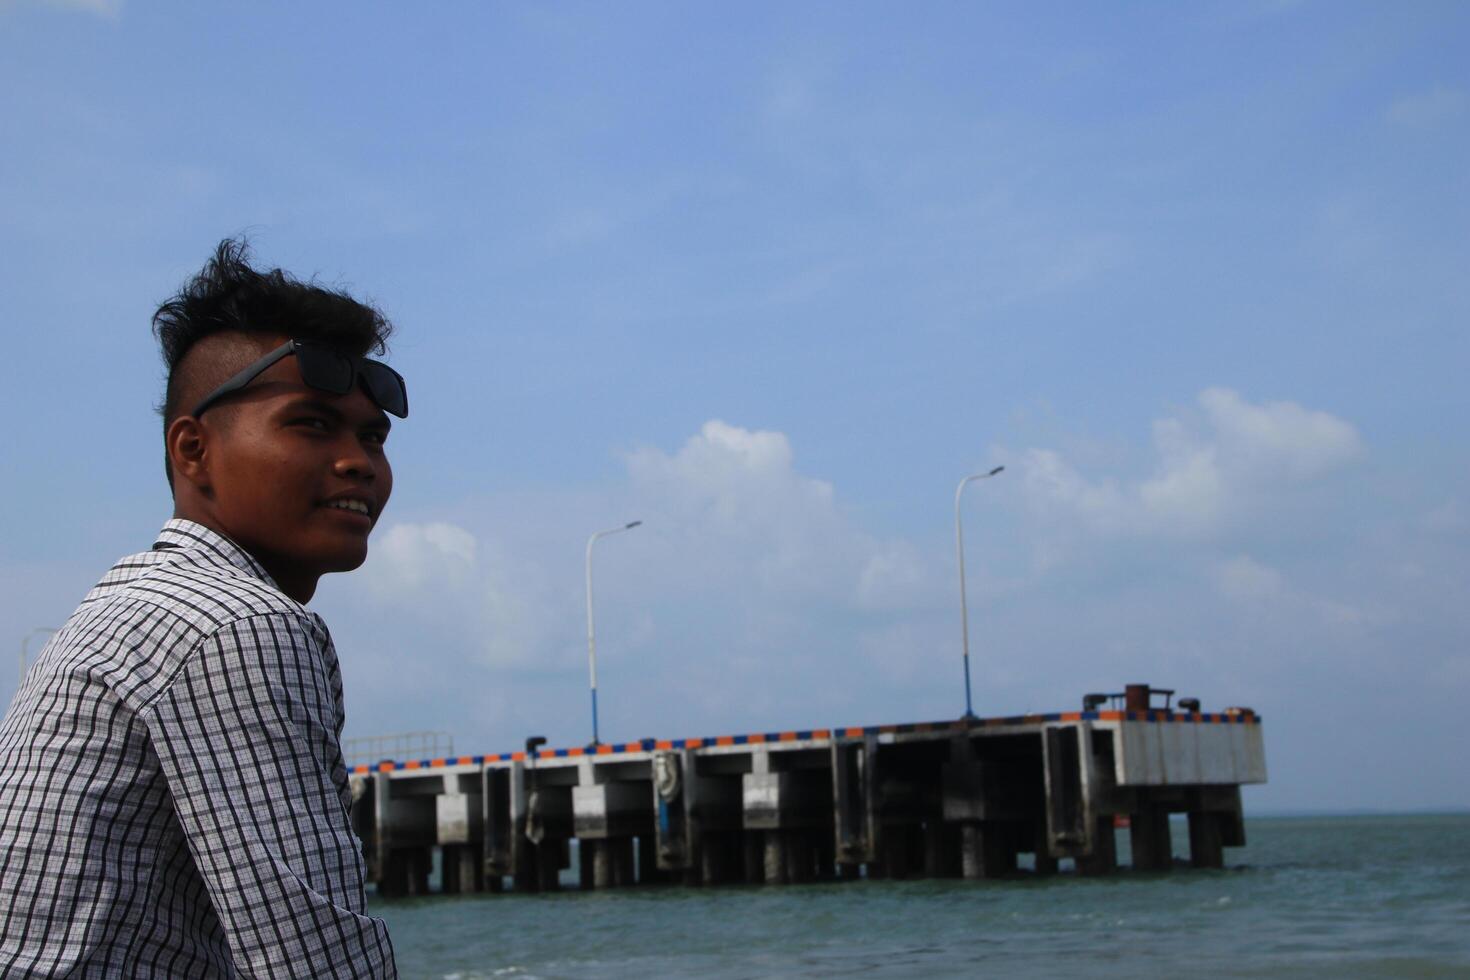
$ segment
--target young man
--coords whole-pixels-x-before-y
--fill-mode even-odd
[[[358,568],[393,484],[384,446],[392,416],[407,416],[407,394],[401,376],[363,355],[383,350],[391,327],[377,311],[335,291],[250,267],[244,244],[226,240],[203,271],[153,318],[168,370],[164,416],[168,474],[175,510],[150,551],[124,558],[93,589],[33,665],[0,728],[0,976],[137,977],[380,977],[396,975],[384,922],[366,915],[361,847],[349,824],[350,789],[338,739],[344,720],[338,659],[323,621],[305,608],[323,574]]]

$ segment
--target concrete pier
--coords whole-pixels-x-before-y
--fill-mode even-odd
[[[1118,868],[1114,820],[1126,816],[1134,870],[1167,871],[1177,865],[1169,814],[1187,814],[1190,866],[1221,868],[1226,848],[1245,844],[1239,786],[1266,781],[1261,719],[1248,709],[1175,711],[1171,692],[1132,684],[1122,695],[1088,695],[1082,711],[931,723],[809,730],[553,749],[531,742],[529,752],[378,763],[352,772],[354,827],[364,841],[371,879],[383,895],[417,895],[428,891],[433,850],[440,851],[441,889],[447,893],[556,890],[577,846],[576,880],[582,888],[615,888],[641,884],[787,884],[860,878],[995,878],[1017,874],[1024,854],[1031,873],[1109,874]]]
[[[1173,865],[1173,854],[1168,809],[1148,801],[1130,815],[1130,841],[1132,853],[1132,863],[1135,870],[1150,871],[1168,870]]]

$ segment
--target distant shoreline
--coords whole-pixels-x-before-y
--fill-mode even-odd
[[[1248,807],[1245,815],[1247,820],[1266,818],[1378,817],[1470,816],[1470,807],[1446,807],[1407,809],[1402,810],[1358,808],[1344,809],[1322,809],[1300,808],[1266,809],[1255,807]]]

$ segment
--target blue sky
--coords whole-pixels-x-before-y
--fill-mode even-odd
[[[977,711],[1069,710],[1085,692],[1145,681],[1265,714],[1272,782],[1247,796],[1252,808],[1470,806],[1461,717],[1470,700],[1468,314],[1470,310],[1470,12],[1461,4],[660,4],[214,5],[96,0],[0,0],[0,319],[11,408],[0,533],[0,638],[59,622],[116,556],[145,547],[169,512],[154,405],[162,384],[148,317],[226,234],[249,233],[259,259],[373,297],[400,327],[391,360],[410,380],[414,415],[392,435],[397,490],[363,571],[327,580],[314,604],[334,630],[346,674],[350,736],[426,728],[452,732],[462,751],[502,751],[533,732],[570,745],[588,739],[581,558],[588,533],[640,517],[645,526],[598,545],[598,631],[605,739],[951,718],[963,708],[951,501],[960,476],[1004,463],[1006,474],[968,490],[965,504]]]

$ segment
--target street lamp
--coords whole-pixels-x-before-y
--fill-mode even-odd
[[[600,745],[598,723],[596,661],[593,601],[592,553],[594,544],[601,538],[606,536],[635,528],[642,524],[642,520],[635,520],[624,525],[596,532],[588,539],[586,551],[586,584],[589,666],[593,736],[592,745]]]
[[[28,660],[28,644],[33,637],[42,634],[53,634],[59,631],[55,628],[39,627],[34,629],[23,638],[20,650],[20,683],[23,684],[25,679]]]
[[[961,480],[955,493],[955,520],[956,548],[958,560],[962,627],[962,642],[965,684],[966,708],[964,718],[969,721],[976,717],[972,709],[968,636],[968,629],[963,538],[960,506],[962,493],[967,485],[971,482],[996,476],[1004,470],[1004,466],[998,466],[988,472],[972,474]]]

